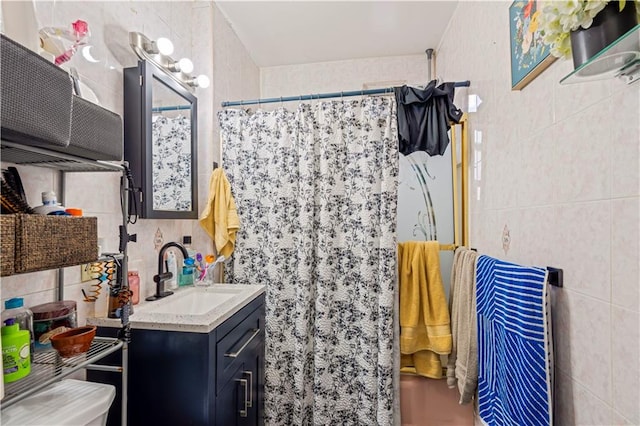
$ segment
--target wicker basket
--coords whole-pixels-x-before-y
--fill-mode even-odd
[[[14,257],[15,255],[15,215],[0,215],[0,276],[5,276],[12,275],[15,271]]]
[[[15,273],[23,273],[58,268],[92,262],[98,258],[97,237],[97,217],[76,217],[17,214],[16,219]]]

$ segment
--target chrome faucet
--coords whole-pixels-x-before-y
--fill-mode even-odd
[[[154,282],[156,282],[156,294],[146,298],[147,301],[153,301],[173,294],[173,291],[164,291],[164,283],[173,277],[173,275],[170,271],[163,272],[164,268],[163,265],[164,259],[164,255],[167,249],[173,247],[177,248],[181,251],[185,260],[189,257],[187,250],[180,244],[175,242],[169,242],[162,247],[159,252],[158,263],[158,274],[153,277]]]

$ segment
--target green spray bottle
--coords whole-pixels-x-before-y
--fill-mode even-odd
[[[15,324],[14,318],[10,318],[5,321],[6,325],[1,328],[2,356],[3,366],[3,378],[5,383],[14,382],[28,375],[31,369],[30,360],[30,334],[29,330],[19,330],[19,324]]]

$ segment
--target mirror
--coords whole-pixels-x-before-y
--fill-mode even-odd
[[[124,115],[125,137],[125,160],[129,162],[134,184],[142,190],[130,199],[130,213],[137,214],[142,218],[171,219],[194,219],[198,218],[197,199],[197,100],[193,94],[164,70],[147,61],[139,61],[138,67],[124,69]]]

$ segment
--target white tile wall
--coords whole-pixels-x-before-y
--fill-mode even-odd
[[[553,292],[558,373],[556,424],[573,425],[638,424],[640,375],[639,328],[640,200],[640,84],[629,86],[615,80],[560,86],[558,81],[573,69],[570,61],[557,61],[520,92],[510,91],[508,16],[509,2],[460,2],[438,52],[438,66],[445,70],[447,79],[469,79],[473,82],[469,92],[489,96],[478,112],[470,116],[472,128],[483,131],[483,181],[473,183],[484,199],[472,201],[471,231],[472,245],[484,253],[502,256],[499,239],[505,223],[511,228],[511,258],[524,263],[562,267],[565,273],[565,288]],[[470,31],[476,22],[482,22],[483,31]]]
[[[78,54],[67,64],[77,68],[83,81],[94,91],[103,106],[121,114],[123,101],[122,82],[122,69],[136,65],[137,58],[128,46],[128,31],[139,31],[153,39],[162,36],[171,38],[175,47],[174,58],[189,57],[194,62],[195,72],[206,74],[213,83],[208,89],[197,89],[198,105],[198,154],[199,204],[202,208],[207,198],[208,183],[213,161],[218,161],[219,141],[215,114],[222,99],[255,98],[259,96],[259,71],[223,16],[212,2],[170,1],[60,2],[36,1],[36,12],[41,26],[67,26],[76,19],[85,19],[89,24],[95,46],[92,52],[101,62],[96,64],[88,63]],[[66,206],[83,208],[85,215],[98,217],[98,234],[106,239],[106,250],[118,251],[118,227],[121,223],[119,200],[119,173],[68,173],[66,177]],[[140,220],[129,228],[129,233],[138,233],[138,242],[129,245],[130,268],[139,270],[141,277],[141,298],[156,291],[151,277],[157,272],[157,255],[153,242],[156,229],[161,229],[165,241],[181,241],[182,235],[193,235],[193,248],[208,252],[213,250],[211,242],[195,220]],[[25,305],[30,306],[55,300],[56,271],[46,271],[2,278],[2,301],[17,296],[25,297]],[[57,173],[40,168],[18,166],[30,205],[40,205],[40,192],[58,188]],[[65,298],[77,300],[80,324],[89,315],[104,313],[104,306],[82,302],[81,288],[89,289],[88,283],[80,283],[79,266],[65,269]]]

